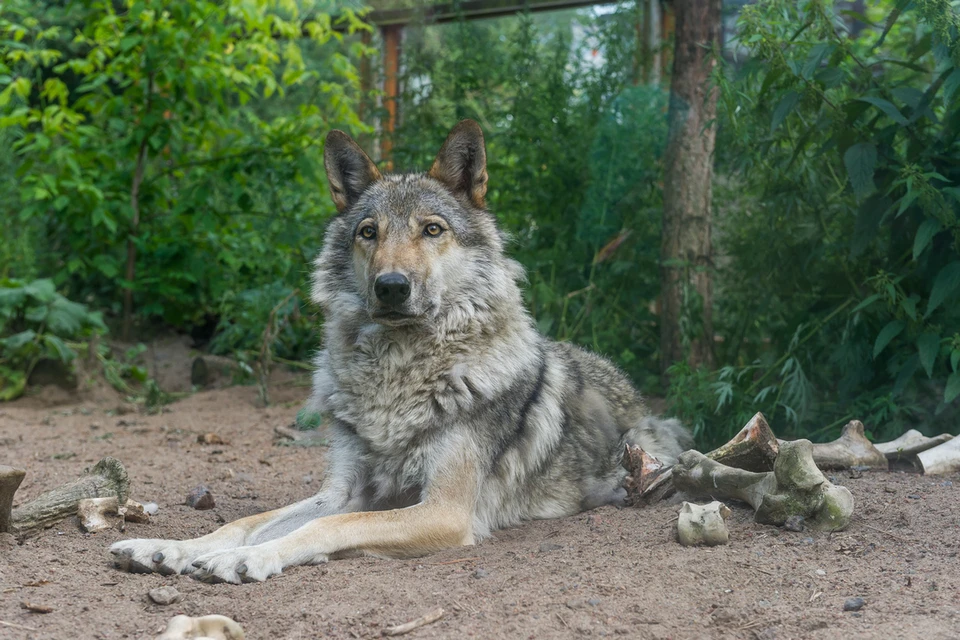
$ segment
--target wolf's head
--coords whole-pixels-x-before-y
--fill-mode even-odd
[[[484,208],[487,183],[486,158],[482,131],[475,121],[464,120],[452,130],[427,174],[382,175],[361,148],[345,133],[333,130],[327,137],[324,160],[333,200],[339,212],[329,225],[323,249],[315,264],[313,299],[328,313],[354,313],[385,326],[431,327],[439,324],[460,325],[505,296],[516,297],[515,279],[523,274],[519,265],[503,256],[503,238],[492,215]]]

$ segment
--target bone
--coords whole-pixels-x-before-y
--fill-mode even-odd
[[[940,445],[951,440],[953,436],[945,434],[933,437],[928,437],[912,428],[896,439],[885,443],[878,443],[874,445],[876,449],[885,455],[888,460],[892,462],[904,460],[909,461],[914,460],[917,454]]]
[[[955,473],[960,473],[960,436],[935,447],[921,452],[917,456],[924,475],[943,475]]]
[[[225,616],[219,615],[209,615],[201,617],[191,617],[184,615],[177,615],[169,621],[163,634],[157,637],[156,640],[244,640],[245,636],[243,629],[237,622]]]
[[[123,507],[119,507],[118,497],[112,497],[84,499],[79,502],[77,512],[80,522],[80,526],[86,531],[92,533],[116,527],[126,521],[141,523],[149,523],[149,515],[144,511],[144,506],[130,499],[127,500]]]
[[[729,467],[714,461],[695,451],[684,452],[673,470],[673,482],[677,489],[691,495],[740,500],[755,508],[755,522],[782,526],[790,516],[802,516],[809,528],[832,531],[842,530],[848,525],[853,509],[853,497],[846,488],[836,486],[827,481],[813,459],[813,446],[807,439],[780,443],[780,450],[772,472],[758,473]]]
[[[10,531],[20,538],[77,513],[79,502],[84,499],[114,496],[126,503],[129,486],[129,480],[125,469],[119,461],[111,457],[105,457],[77,480],[52,490],[43,494],[36,499],[12,511]]]
[[[444,614],[444,609],[439,607],[415,619],[403,624],[385,628],[380,632],[384,636],[394,636],[403,635],[412,631],[422,626],[433,623],[441,619]]]
[[[20,485],[25,475],[25,471],[21,469],[0,465],[0,533],[5,533],[11,531],[12,520],[11,515],[13,500],[16,491]]]
[[[831,443],[813,444],[813,458],[819,468],[825,470],[847,469],[855,467],[863,469],[888,469],[889,464],[885,455],[874,447],[864,433],[864,425],[858,420],[852,420],[845,425],[839,438]]]
[[[720,447],[706,454],[707,457],[725,465],[750,471],[768,471],[772,470],[779,451],[779,444],[772,430],[762,413],[757,412],[735,437]]]
[[[664,464],[637,445],[626,444],[623,460],[623,466],[628,470],[629,474],[624,481],[624,487],[627,492],[627,504],[639,504],[643,502],[651,503],[651,493],[656,487],[661,485],[664,479]]]
[[[714,546],[729,543],[729,532],[724,521],[731,513],[729,508],[719,501],[715,501],[705,505],[700,505],[684,502],[679,513],[677,528],[678,542],[684,546]]]

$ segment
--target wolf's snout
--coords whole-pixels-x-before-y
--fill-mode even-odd
[[[379,275],[374,284],[374,291],[378,301],[386,305],[394,307],[398,306],[407,300],[410,296],[411,289],[410,282],[407,277],[402,274],[395,272]]]

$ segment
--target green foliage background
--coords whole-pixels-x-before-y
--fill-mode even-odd
[[[661,197],[669,79],[653,87],[639,82],[638,7],[627,1],[610,10],[584,10],[405,28],[395,164],[404,169],[426,169],[450,127],[465,116],[479,120],[487,135],[491,207],[514,238],[511,250],[529,270],[528,303],[544,333],[588,346],[617,360],[649,395],[667,394],[672,410],[694,427],[702,447],[726,440],[758,409],[765,412],[781,435],[829,438],[851,417],[861,418],[878,438],[896,435],[906,428],[957,432],[960,403],[960,133],[960,44],[956,3],[949,0],[884,0],[860,16],[842,12],[827,0],[764,0],[755,4],[727,3],[726,15],[737,20],[714,79],[720,93],[714,202],[716,371],[673,367],[669,390],[659,387],[657,299]],[[357,35],[364,27],[353,12],[312,0],[225,0],[34,2],[12,0],[0,9],[0,144],[12,151],[0,157],[0,276],[24,282],[47,277],[58,292],[104,313],[107,324],[116,326],[125,290],[132,289],[140,330],[162,327],[213,335],[208,348],[219,353],[256,352],[271,311],[282,317],[271,347],[280,358],[303,361],[318,343],[317,319],[299,294],[332,210],[322,170],[322,136],[336,126],[372,141],[375,97],[360,94],[361,56],[376,52]],[[124,280],[128,238],[136,248],[136,277]],[[138,225],[131,191],[141,166]],[[697,309],[689,309],[681,326],[698,327]]]

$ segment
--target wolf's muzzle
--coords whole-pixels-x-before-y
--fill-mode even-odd
[[[397,307],[406,301],[410,296],[411,289],[410,282],[407,277],[400,273],[394,272],[381,275],[377,278],[374,284],[374,291],[378,301],[391,307]]]

